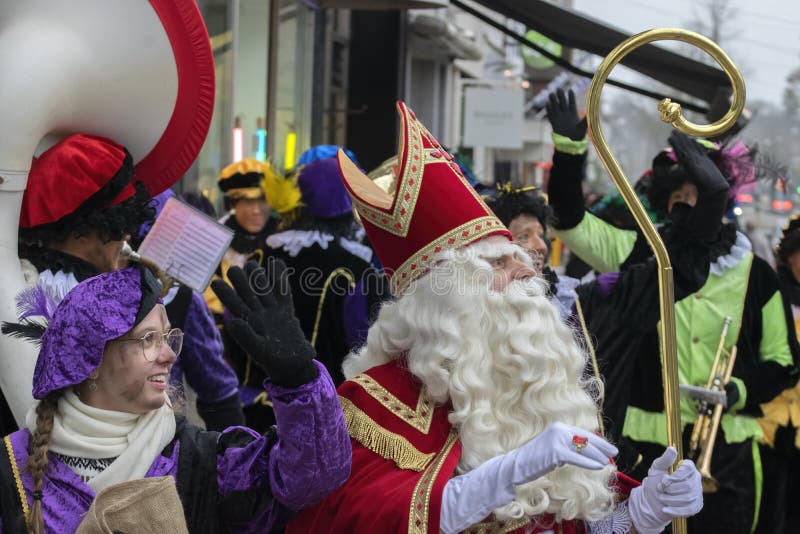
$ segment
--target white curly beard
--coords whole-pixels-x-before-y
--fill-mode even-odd
[[[457,471],[462,474],[496,456],[512,450],[531,440],[556,420],[593,431],[597,430],[597,409],[595,401],[603,384],[583,378],[587,354],[576,344],[571,329],[562,323],[558,310],[546,297],[544,280],[536,278],[513,282],[501,293],[490,291],[491,269],[485,259],[511,253],[529,262],[526,254],[516,245],[480,242],[459,251],[448,253],[427,275],[417,280],[399,300],[384,305],[368,336],[367,344],[358,352],[350,355],[342,366],[348,378],[379,364],[405,357],[409,370],[422,381],[428,395],[437,403],[452,402],[451,423],[459,429],[463,449]],[[497,519],[516,519],[552,513],[557,521],[575,519],[597,521],[613,511],[614,492],[610,485],[614,470],[612,466],[598,472],[565,465],[540,478],[517,487],[515,501],[494,511]]]

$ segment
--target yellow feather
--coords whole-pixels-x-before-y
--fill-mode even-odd
[[[277,173],[271,165],[265,164],[264,175],[261,185],[267,200],[271,207],[281,214],[284,215],[293,211],[301,206],[301,193],[297,184],[297,180],[296,176],[282,176]]]

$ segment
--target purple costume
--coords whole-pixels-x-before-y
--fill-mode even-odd
[[[203,431],[177,416],[174,438],[153,461],[145,477],[174,476],[190,532],[268,532],[273,525],[282,524],[296,512],[317,501],[344,483],[349,476],[351,453],[349,438],[335,388],[323,364],[308,362],[319,371],[316,377],[292,389],[266,381],[264,385],[273,402],[277,424],[262,435],[243,427],[230,427],[222,433]],[[39,400],[85,381],[101,363],[106,343],[130,331],[159,303],[160,286],[149,271],[133,267],[87,279],[67,294],[55,309],[43,334],[33,380],[33,396]],[[48,468],[42,482],[41,501],[46,532],[72,532],[77,528],[95,497],[94,491],[55,454],[48,452]],[[34,481],[25,466],[31,432],[24,428],[6,437],[0,454],[0,527],[4,533],[26,532],[24,516],[34,503]]]
[[[191,532],[215,532],[227,530],[237,532],[268,532],[273,525],[285,522],[297,511],[320,500],[345,482],[349,475],[351,448],[335,389],[323,365],[316,363],[321,372],[317,379],[294,390],[264,383],[273,403],[277,421],[277,434],[269,432],[262,436],[245,427],[233,427],[222,433],[201,432],[187,424],[179,424],[174,441],[150,467],[146,477],[170,475],[175,478]],[[74,532],[94,499],[94,492],[67,466],[51,454],[43,488],[43,511],[47,532]],[[28,429],[23,429],[9,436],[0,454],[0,472],[3,476],[1,493],[2,532],[15,532],[22,513],[20,497],[14,478],[14,466],[22,483],[28,508],[32,503],[32,479],[21,469],[27,459]],[[216,481],[200,480],[202,470],[179,470],[184,447],[184,436],[193,453],[204,457],[194,460],[201,465],[215,456]],[[219,495],[211,510],[192,509],[198,492],[213,481]],[[197,446],[205,440],[214,440],[216,446],[207,451]],[[13,450],[13,465],[8,460],[8,444]],[[193,429],[196,435],[189,438]]]
[[[164,302],[173,325],[182,329],[185,333],[183,350],[170,375],[170,383],[182,389],[184,374],[188,383],[197,393],[199,411],[209,429],[220,430],[243,421],[239,407],[238,390],[238,380],[235,373],[223,358],[222,340],[211,313],[201,295],[186,288],[183,290],[169,293]],[[41,283],[48,286],[56,293],[65,294],[80,282],[100,273],[93,265],[81,259],[59,251],[37,247],[30,250],[29,258],[40,273]],[[185,299],[184,311],[179,313],[182,322],[176,323],[172,313],[173,308],[179,308]],[[232,403],[237,406],[233,411],[227,406]]]
[[[231,367],[223,358],[224,349],[222,339],[213,317],[201,294],[182,286],[173,300],[169,301],[165,297],[165,305],[172,325],[182,328],[185,334],[183,348],[180,357],[173,366],[170,375],[170,384],[182,389],[184,376],[189,386],[197,393],[197,409],[209,430],[222,430],[229,426],[244,423],[239,396],[239,388],[237,376]]]

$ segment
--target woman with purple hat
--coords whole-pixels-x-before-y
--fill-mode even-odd
[[[0,455],[0,527],[5,532],[74,532],[98,493],[108,486],[140,478],[174,476],[190,532],[265,532],[341,485],[350,473],[350,445],[341,410],[331,379],[323,366],[314,361],[314,353],[293,316],[291,297],[280,284],[282,264],[267,272],[250,263],[246,272],[236,267],[229,274],[235,290],[221,282],[213,286],[234,317],[228,325],[233,336],[270,377],[264,385],[273,400],[278,424],[262,435],[243,427],[232,427],[221,433],[201,431],[179,416],[169,398],[168,375],[182,348],[183,332],[171,326],[160,298],[161,286],[148,269],[137,266],[92,277],[80,283],[56,305],[55,298],[36,287],[20,296],[21,324],[3,324],[3,333],[40,339],[41,346],[33,380],[33,396],[39,401],[29,412],[24,428],[6,437]]]
[[[172,193],[169,188],[152,198],[147,188],[153,184],[141,182],[136,175],[131,155],[126,148],[109,138],[78,133],[71,135],[47,150],[32,162],[29,178],[32,184],[25,194],[20,215],[20,256],[32,263],[31,279],[52,292],[66,293],[82,281],[99,274],[124,267],[121,251],[126,240],[138,247]],[[222,339],[202,296],[183,286],[175,286],[165,295],[164,302],[171,324],[189,333],[181,360],[172,369],[171,382],[182,386],[184,375],[188,384],[197,394],[197,409],[207,429],[218,430],[244,423],[236,375],[223,358]],[[17,425],[0,417],[0,434],[4,435],[18,429]]]

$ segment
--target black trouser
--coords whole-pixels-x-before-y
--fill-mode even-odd
[[[800,519],[800,452],[795,446],[795,429],[791,427],[778,427],[775,436],[775,448],[762,445],[761,450],[764,479],[763,489],[757,534],[787,534],[797,532]]]
[[[753,442],[749,439],[741,443],[729,444],[725,442],[724,432],[720,428],[713,452],[710,472],[720,485],[720,489],[715,493],[704,493],[704,506],[699,514],[687,519],[688,534],[750,534],[755,514],[756,477],[753,458]],[[638,480],[643,480],[652,462],[664,452],[664,446],[643,442],[634,442],[644,458],[631,475]],[[688,451],[688,444],[692,426],[687,426],[684,430],[684,451]]]
[[[787,492],[789,480],[789,457],[784,451],[777,451],[769,446],[760,445],[763,475],[762,507],[760,511],[757,534],[781,534],[786,532],[786,525],[785,518],[787,510]]]

